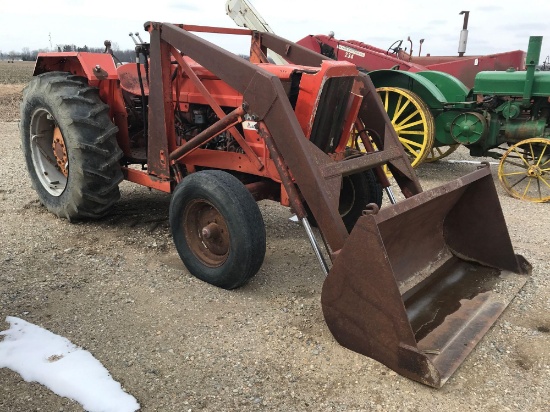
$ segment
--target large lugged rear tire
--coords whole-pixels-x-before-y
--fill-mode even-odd
[[[215,170],[195,172],[186,177],[177,186],[172,196],[169,213],[171,230],[176,248],[183,262],[191,274],[206,282],[225,289],[234,289],[244,284],[257,273],[263,262],[266,249],[266,238],[264,222],[257,204],[251,194],[239,180],[226,172]]]
[[[59,217],[74,220],[85,218],[98,218],[106,214],[111,207],[120,197],[118,185],[123,179],[119,163],[122,153],[116,142],[117,128],[109,117],[109,107],[100,100],[98,89],[88,86],[86,79],[66,73],[58,72],[51,72],[34,77],[24,91],[21,107],[21,119],[20,130],[25,160],[32,184],[42,204],[50,211]]]

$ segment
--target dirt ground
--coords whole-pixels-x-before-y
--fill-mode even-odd
[[[326,327],[319,302],[323,277],[301,227],[288,221],[289,210],[268,201],[260,204],[268,235],[266,259],[259,273],[245,287],[234,291],[223,291],[195,279],[186,271],[173,246],[168,225],[169,196],[125,182],[121,185],[122,197],[109,216],[99,221],[72,224],[54,217],[39,204],[23,164],[17,122],[0,122],[1,153],[0,172],[0,330],[7,329],[6,316],[17,316],[67,338],[91,352],[140,403],[143,411],[237,411],[248,410],[293,411],[442,411],[548,411],[550,403],[550,302],[549,261],[550,205],[528,203],[512,199],[498,190],[516,252],[525,256],[534,267],[530,280],[489,332],[442,389],[435,390],[403,378],[377,362],[339,346]],[[47,411],[81,411],[79,404],[57,396],[39,384],[26,382],[10,370],[0,368],[0,410],[8,412]],[[434,187],[473,170],[476,165],[440,163],[421,166],[419,173],[424,188]],[[452,158],[469,158],[465,151],[458,151]]]
[[[35,62],[14,62],[0,61],[0,122],[17,120],[19,117],[19,103],[22,97],[22,90],[31,77],[34,68]]]

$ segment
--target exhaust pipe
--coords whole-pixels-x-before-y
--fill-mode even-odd
[[[458,51],[458,55],[459,57],[463,57],[465,53],[467,44],[468,32],[467,28],[468,24],[469,15],[470,11],[462,11],[458,14],[460,15],[464,15],[463,29],[462,30],[460,34],[459,44]]]

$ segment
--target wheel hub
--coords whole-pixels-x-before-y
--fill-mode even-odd
[[[229,254],[230,244],[229,230],[223,217],[219,211],[211,204],[207,200],[198,199],[188,205],[183,215],[185,216],[183,226],[184,232],[191,250],[205,265],[212,267],[217,267],[222,265],[226,260]]]
[[[543,174],[542,170],[536,165],[533,165],[528,168],[527,173],[528,176],[536,178],[541,177]]]
[[[55,156],[58,167],[65,177],[68,177],[68,157],[64,140],[59,127],[54,128],[54,132],[52,144],[53,152]]]
[[[201,233],[203,239],[214,239],[218,238],[221,234],[221,229],[219,225],[215,222],[212,222],[202,228]]]

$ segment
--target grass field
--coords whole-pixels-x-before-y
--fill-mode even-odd
[[[6,61],[0,61],[0,85],[26,84],[31,78],[34,67],[35,62],[19,62],[9,63]]]

